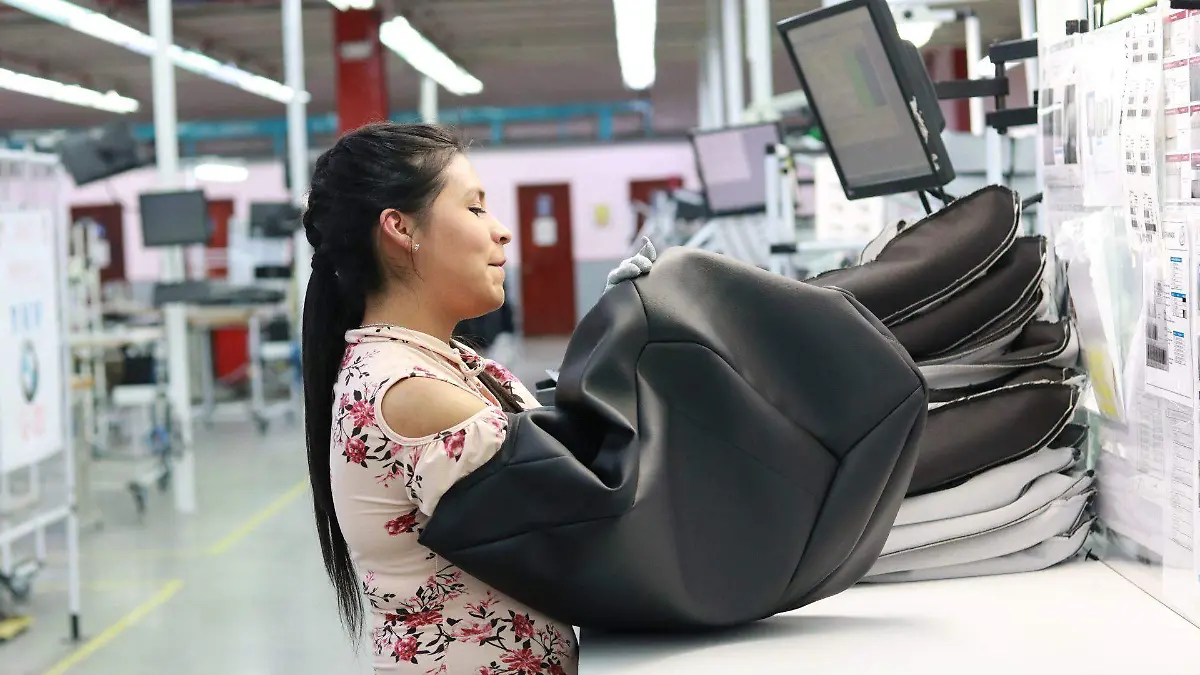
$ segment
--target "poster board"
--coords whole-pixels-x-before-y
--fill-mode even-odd
[[[1173,11],[1165,0],[1155,9],[1081,35],[1043,40],[1040,49],[1042,97],[1039,122],[1046,176],[1046,207],[1055,249],[1070,267],[1073,251],[1086,251],[1086,267],[1071,274],[1073,299],[1083,271],[1090,272],[1092,291],[1106,321],[1099,338],[1109,344],[1119,405],[1099,406],[1091,412],[1091,463],[1097,473],[1100,535],[1094,549],[1113,566],[1139,565],[1148,573],[1126,577],[1200,626],[1200,454],[1196,449],[1200,426],[1200,320],[1193,311],[1200,288],[1200,187],[1200,129],[1200,13]],[[1079,114],[1079,170],[1072,166],[1070,119]],[[1053,35],[1054,26],[1043,26],[1039,15],[1039,35]],[[1076,301],[1075,312],[1089,311]]]
[[[64,449],[62,347],[64,338],[60,325],[58,253],[52,214],[41,211],[0,212],[0,401],[0,472],[6,473],[41,461]]]

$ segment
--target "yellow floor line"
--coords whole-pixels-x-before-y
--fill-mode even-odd
[[[306,478],[295,485],[280,497],[251,517],[241,525],[208,549],[207,554],[211,556],[221,555],[247,535],[284,508],[296,498],[307,490],[310,481]]]
[[[63,675],[76,665],[111,642],[122,633],[133,626],[148,614],[171,599],[183,586],[182,580],[173,580],[167,584],[154,596],[135,608],[115,623],[74,651],[51,668],[43,675]]]
[[[205,553],[205,549],[191,548],[132,548],[118,551],[88,551],[80,555],[91,561],[120,561],[150,559],[178,559],[198,557]],[[65,553],[55,552],[47,555],[46,562],[52,564],[64,564],[68,561]]]
[[[92,581],[81,582],[81,590],[101,592],[108,591],[120,591],[157,586],[165,582],[160,579],[103,579]],[[69,592],[69,583],[62,581],[56,581],[50,582],[40,581],[35,585],[38,591],[64,593]]]

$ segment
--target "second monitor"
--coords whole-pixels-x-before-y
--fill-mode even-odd
[[[142,193],[139,197],[143,242],[145,247],[161,247],[182,246],[207,243],[211,236],[210,219],[206,197],[202,190]]]

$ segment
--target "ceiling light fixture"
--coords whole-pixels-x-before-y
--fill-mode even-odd
[[[398,16],[381,25],[379,31],[380,41],[411,65],[414,69],[433,80],[450,92],[461,96],[481,93],[483,87],[483,83],[457,64],[416,30],[404,17]]]
[[[656,80],[655,42],[657,7],[657,0],[613,0],[616,29],[618,56],[623,80],[627,88],[634,90],[644,90],[652,86]]]
[[[79,6],[65,0],[0,0],[3,3],[50,21],[146,56],[154,55],[156,44],[153,37],[96,11]],[[270,79],[244,70],[231,63],[222,63],[204,54],[173,45],[171,49],[172,61],[180,68],[236,87],[248,92],[283,103],[289,102],[298,95],[306,101],[310,98],[307,92],[294,92],[292,88]]]
[[[937,28],[941,25],[941,21],[931,20],[926,21],[903,21],[897,23],[898,34],[901,39],[912,43],[915,47],[920,48],[926,45],[931,39]]]
[[[77,85],[70,84],[0,68],[0,88],[70,104],[121,114],[129,114],[137,111],[141,105],[137,100],[123,96],[113,91],[102,92]]]
[[[374,0],[329,0],[330,4],[340,11],[355,10],[369,10],[374,8],[375,4]]]

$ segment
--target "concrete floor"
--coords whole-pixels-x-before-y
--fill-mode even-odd
[[[369,673],[369,646],[355,647],[340,627],[334,600],[322,566],[311,514],[301,425],[277,420],[263,437],[247,422],[218,423],[213,429],[197,428],[196,466],[199,513],[186,516],[175,513],[171,493],[151,492],[145,517],[139,517],[129,493],[106,492],[96,495],[103,523],[81,534],[83,640],[77,644],[69,642],[65,561],[61,534],[50,533],[48,561],[25,612],[36,619],[31,630],[0,647],[0,675],[267,675],[320,675]],[[530,387],[560,360],[566,342],[562,340],[520,341],[498,356]]]

